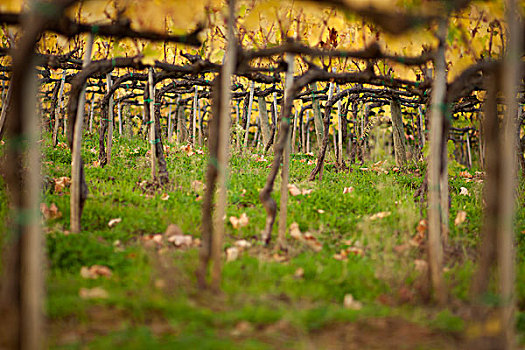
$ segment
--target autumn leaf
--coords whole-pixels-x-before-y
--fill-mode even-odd
[[[460,190],[460,195],[469,196],[470,196],[470,194],[467,188],[463,187],[461,187]]]
[[[194,192],[201,193],[203,192],[206,187],[206,186],[203,182],[198,180],[193,180],[191,184],[191,188],[192,188]]]
[[[386,211],[384,212],[379,212],[375,214],[371,215],[369,219],[373,221],[378,219],[382,219],[391,215],[391,213],[390,211]]]
[[[116,224],[120,223],[121,221],[122,223],[122,218],[113,218],[115,219],[111,219],[108,223],[108,225],[110,228],[116,226]]]
[[[40,210],[46,220],[57,219],[61,217],[62,217],[62,213],[59,211],[57,206],[53,203],[48,207],[46,203],[41,203],[40,206]]]
[[[463,210],[459,211],[458,211],[457,215],[454,221],[455,226],[458,226],[462,224],[466,219],[467,215],[466,211],[461,211]]]
[[[288,190],[291,196],[297,196],[301,194],[301,191],[296,185],[292,184],[288,184]]]
[[[235,246],[241,249],[244,249],[249,248],[253,245],[251,243],[245,240],[238,240],[234,243],[235,245]]]
[[[191,246],[193,241],[193,237],[189,235],[180,235],[179,234],[168,237],[168,242],[172,243],[175,247],[187,247]]]
[[[344,297],[344,299],[343,304],[345,308],[355,310],[360,310],[362,307],[362,303],[354,299],[353,295],[351,294],[346,294]]]
[[[226,249],[226,261],[229,262],[236,260],[239,256],[239,249],[236,247],[230,247]]]
[[[355,190],[354,189],[351,185],[350,187],[344,187],[343,192],[343,194],[351,193]]]
[[[95,287],[90,289],[88,288],[80,288],[79,292],[79,296],[83,299],[106,299],[110,296],[109,295],[107,291],[100,287]]]
[[[113,275],[109,267],[101,265],[93,265],[89,268],[85,266],[81,267],[80,274],[81,276],[86,279],[96,279],[99,277],[105,277],[109,278]]]
[[[247,226],[249,222],[249,219],[245,213],[242,213],[240,217],[238,218],[234,216],[230,216],[229,220],[232,225],[234,229],[238,229]]]
[[[63,176],[65,177],[61,177],[54,179],[54,192],[57,193],[61,193],[65,188],[70,186],[71,182],[71,179],[68,177]]]

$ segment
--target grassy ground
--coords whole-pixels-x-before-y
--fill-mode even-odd
[[[114,142],[113,163],[103,169],[95,166],[97,137],[85,138],[83,155],[90,192],[82,220],[83,233],[69,235],[69,188],[59,193],[46,192],[43,202],[57,205],[63,217],[46,221],[48,267],[47,304],[49,347],[60,349],[110,349],[118,347],[129,349],[222,349],[231,348],[254,349],[381,349],[385,348],[416,349],[460,348],[465,339],[480,332],[466,321],[468,292],[481,222],[482,185],[458,175],[460,168],[451,175],[451,234],[446,256],[446,276],[451,295],[449,306],[439,309],[428,302],[428,283],[419,260],[426,259],[417,228],[420,217],[418,204],[412,196],[421,183],[423,170],[414,165],[402,172],[394,172],[388,161],[379,167],[368,163],[366,171],[354,166],[353,172],[336,173],[330,164],[326,167],[322,183],[304,182],[312,166],[307,163],[314,158],[302,154],[292,156],[290,182],[302,189],[313,189],[312,194],[290,197],[288,223],[297,222],[301,231],[311,233],[323,246],[318,253],[303,243],[289,238],[289,250],[285,253],[262,247],[256,240],[264,225],[265,215],[257,194],[264,184],[272,160],[257,161],[253,155],[233,155],[230,167],[228,217],[246,214],[250,220],[247,226],[236,230],[228,223],[225,248],[231,247],[242,238],[253,245],[241,251],[238,259],[224,264],[222,294],[216,295],[196,289],[194,273],[198,257],[198,247],[176,248],[161,235],[157,244],[151,235],[164,233],[169,223],[177,224],[187,236],[200,237],[200,194],[193,181],[204,181],[206,155],[190,154],[171,144],[167,156],[171,185],[152,193],[145,189],[149,174],[146,141],[118,139]],[[46,136],[44,144],[45,173],[51,179],[70,175],[70,151],[64,148],[51,148]],[[520,241],[518,275],[519,306],[525,310],[525,274],[523,232],[525,228],[524,185],[522,180],[516,226]],[[79,270],[96,264],[110,267],[113,276],[88,279],[82,277]],[[79,290],[98,287],[107,292],[105,298],[85,298]],[[350,293],[362,308],[345,308],[342,301]],[[456,226],[453,222],[459,210],[467,211],[466,221]],[[343,262],[333,256],[348,248],[354,249]],[[518,326],[525,332],[525,314],[519,314]],[[120,217],[121,222],[110,228],[107,222]],[[459,195],[461,187],[468,188],[469,196]],[[373,218],[379,212],[392,213],[382,218]],[[498,300],[488,295],[487,304]],[[355,189],[343,195],[344,187]]]

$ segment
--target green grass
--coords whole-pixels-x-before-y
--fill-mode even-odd
[[[378,317],[399,317],[445,333],[461,332],[465,327],[463,319],[450,310],[440,311],[422,302],[418,295],[418,286],[422,278],[415,268],[414,259],[424,259],[423,252],[417,248],[395,251],[414,236],[419,219],[419,204],[412,196],[423,180],[416,170],[419,165],[410,165],[405,172],[393,173],[391,161],[385,168],[388,172],[363,171],[354,165],[352,172],[336,173],[328,163],[321,183],[305,181],[312,167],[305,161],[314,158],[304,155],[292,155],[289,181],[303,188],[315,189],[310,195],[289,198],[288,225],[297,221],[302,232],[311,232],[324,246],[317,254],[306,246],[290,239],[287,262],[276,262],[272,257],[273,251],[263,248],[257,240],[265,223],[265,213],[258,199],[258,193],[265,183],[272,157],[265,162],[256,162],[250,154],[233,156],[230,165],[227,217],[246,213],[250,220],[248,226],[235,230],[229,223],[226,228],[225,247],[232,246],[237,239],[247,239],[255,246],[237,260],[225,263],[223,271],[222,292],[219,296],[197,290],[194,274],[198,259],[197,248],[182,250],[168,248],[163,254],[145,250],[140,236],[164,232],[168,224],[175,223],[187,234],[200,237],[201,203],[191,185],[194,180],[204,181],[207,161],[205,154],[188,156],[172,144],[167,159],[171,183],[166,188],[151,196],[141,191],[140,182],[150,178],[146,141],[139,139],[115,138],[111,165],[101,168],[92,165],[97,158],[98,137],[86,135],[82,152],[90,194],[85,206],[81,234],[69,234],[69,194],[46,192],[42,201],[48,204],[55,203],[63,214],[62,218],[47,222],[46,244],[48,264],[46,313],[51,324],[50,348],[67,349],[155,348],[244,349],[301,348],[306,345],[300,336],[287,338],[275,332],[262,332],[283,321],[299,335],[317,331],[334,324]],[[450,245],[463,248],[449,266],[446,276],[453,298],[466,302],[474,265],[469,259],[479,243],[482,185],[454,175],[450,179],[451,201],[451,222]],[[62,148],[52,148],[46,135],[43,149],[46,175],[51,178],[70,175],[70,151]],[[519,238],[518,302],[522,310],[525,306],[524,239],[522,234]],[[82,266],[107,265],[113,272],[112,278],[92,280],[81,278],[79,271]],[[104,330],[96,332],[90,330],[97,321],[92,316],[97,307],[112,311],[114,315]],[[332,257],[346,246],[348,240],[363,248],[365,256],[350,256],[347,261],[338,261]],[[80,288],[103,287],[109,294],[107,299],[84,300],[79,295]],[[62,333],[69,321],[77,329],[86,330],[83,336],[64,341]],[[525,228],[524,190],[522,192],[516,220],[518,232]],[[345,294],[351,294],[364,305],[360,311],[342,307]],[[248,321],[253,327],[248,336],[231,335],[242,321]],[[156,317],[171,330],[166,334],[156,332],[150,320]],[[459,209],[467,212],[467,221],[456,227],[453,222]],[[370,215],[387,211],[392,213],[383,219],[370,220]],[[525,332],[524,312],[517,317],[520,331]],[[399,294],[403,289],[412,293],[405,304]],[[122,222],[111,228],[107,224],[112,218],[122,218]],[[279,202],[279,176],[272,196]],[[459,196],[460,187],[466,187],[472,196]],[[343,195],[343,188],[351,186],[355,191]],[[299,267],[305,272],[302,277],[294,276]],[[5,192],[0,192],[0,202],[6,203]],[[164,192],[170,196],[166,202],[160,198]],[[392,301],[390,306],[379,301],[385,299]],[[0,215],[5,216],[7,212],[3,204]]]

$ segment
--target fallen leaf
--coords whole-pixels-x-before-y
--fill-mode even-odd
[[[295,239],[298,240],[302,240],[303,238],[303,236],[299,228],[299,227],[298,223],[295,222],[291,224],[289,228],[290,236]]]
[[[189,235],[180,235],[179,234],[168,237],[168,242],[172,243],[175,247],[187,247],[192,245],[193,238]]]
[[[304,234],[303,237],[307,245],[311,248],[316,252],[318,252],[322,250],[322,244],[311,234],[307,232],[307,233]]]
[[[382,219],[391,215],[391,212],[389,211],[385,211],[387,212],[379,212],[370,216],[370,220]]]
[[[203,192],[206,187],[206,186],[203,182],[198,180],[193,180],[191,184],[191,188],[196,192],[199,193]]]
[[[428,265],[427,261],[420,259],[415,259],[414,262],[416,271],[420,272],[421,273],[426,273],[428,270]]]
[[[362,307],[362,303],[354,299],[353,295],[351,294],[347,294],[344,296],[344,300],[343,304],[345,308],[355,310],[360,310]]]
[[[301,267],[300,267],[295,271],[294,276],[296,278],[300,278],[304,277],[304,269]]]
[[[169,224],[164,234],[164,235],[168,237],[176,235],[183,235],[183,232],[181,228],[175,224]]]
[[[120,218],[113,218],[115,219],[111,219],[108,223],[108,225],[110,228],[115,226],[117,224],[121,222],[123,220]]]
[[[350,187],[344,187],[343,192],[343,194],[351,193],[355,190],[354,189],[351,185]]]
[[[246,240],[238,240],[234,243],[235,245],[235,246],[242,249],[249,248],[253,245],[252,244]]]
[[[467,214],[466,212],[461,210],[462,211],[458,211],[457,215],[454,221],[455,226],[459,226],[461,224],[466,220]]]
[[[288,190],[291,196],[294,196],[301,195],[301,191],[296,185],[292,184],[288,184]]]
[[[100,287],[95,287],[90,289],[88,288],[80,288],[79,292],[79,296],[83,299],[105,299],[109,297],[108,292],[103,289]]]
[[[236,247],[230,247],[226,249],[226,261],[229,262],[236,260],[239,256],[239,249]]]
[[[160,199],[164,201],[166,201],[170,198],[169,194],[165,193],[161,196],[161,197]]]
[[[459,173],[459,177],[460,175],[461,177],[470,179],[474,177],[467,171],[462,171]]]
[[[68,177],[64,177],[55,178],[54,181],[54,192],[57,193],[61,193],[65,188],[70,186],[71,182],[71,179]]]
[[[461,187],[460,190],[460,195],[469,196],[470,196],[468,189],[464,187]]]
[[[244,214],[243,212],[239,218],[232,216],[229,219],[229,220],[232,225],[234,229],[238,229],[247,226],[249,222],[249,219],[245,213]]]
[[[193,156],[191,155],[195,154],[192,148],[191,144],[186,144],[188,145],[181,146],[181,150],[185,152],[187,156]]]
[[[112,277],[112,273],[109,267],[101,265],[93,265],[89,268],[85,266],[81,267],[80,274],[81,276],[86,279],[96,279],[101,276],[106,277]]]
[[[40,206],[40,210],[46,220],[55,219],[62,217],[62,213],[59,211],[57,206],[53,203],[48,207],[46,203],[41,203]]]
[[[312,193],[313,191],[313,189],[302,189],[301,192],[302,195],[307,195]]]
[[[250,332],[253,331],[253,326],[250,322],[243,320],[236,324],[235,329],[231,331],[231,335],[235,337],[238,337]]]

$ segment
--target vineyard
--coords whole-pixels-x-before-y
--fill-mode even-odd
[[[130,0],[3,0],[0,4],[0,242],[0,349],[227,349],[516,349],[525,346],[525,51],[525,5],[522,1],[468,0],[322,0],[314,1],[240,0],[148,1]]]

